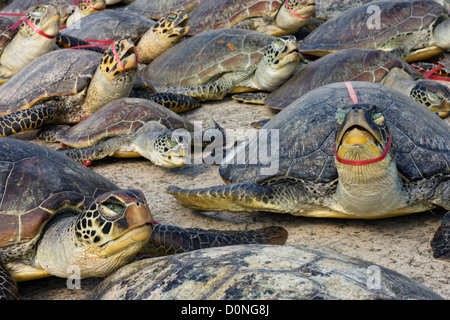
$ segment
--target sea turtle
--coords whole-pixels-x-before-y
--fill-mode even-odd
[[[215,29],[232,28],[255,30],[275,36],[291,35],[296,33],[299,29],[307,24],[314,13],[314,1],[310,0],[288,0],[284,1],[280,0],[273,1],[249,0],[240,1],[232,0],[204,0],[190,12],[191,22],[191,30],[189,34],[193,35],[197,35],[206,31]]]
[[[309,18],[314,14],[314,0],[277,0],[273,1],[255,0],[204,0],[190,12],[190,35],[196,35],[214,29],[235,28],[260,31],[275,36],[292,35],[309,22]]]
[[[356,81],[330,84],[311,91],[295,101],[276,115],[251,138],[228,153],[219,170],[221,176],[228,185],[188,190],[171,185],[167,190],[183,205],[196,210],[242,212],[266,211],[313,217],[372,219],[397,216],[426,211],[436,207],[450,208],[449,192],[450,188],[450,127],[435,114],[412,99],[397,91],[375,83]]]
[[[122,11],[135,13],[146,17],[154,20],[158,20],[170,12],[182,10],[188,13],[194,9],[203,0],[136,0],[124,6],[114,10],[118,11]]]
[[[221,246],[240,243],[262,243],[281,244],[286,241],[287,231],[280,227],[266,227],[262,229],[246,231],[211,231],[194,228],[188,229],[166,225],[153,225],[152,216],[145,197],[141,191],[134,189],[122,189],[102,176],[61,154],[56,151],[32,142],[9,138],[0,138],[1,183],[0,228],[0,298],[15,298],[17,290],[13,282],[35,279],[51,275],[62,277],[71,277],[76,269],[81,278],[105,276],[119,267],[135,259],[137,253],[163,255],[204,248],[210,246]]]
[[[236,100],[263,103],[275,109],[282,109],[301,96],[314,89],[327,84],[345,81],[365,81],[379,83],[403,93],[409,96],[435,112],[439,112],[442,117],[448,115],[450,108],[450,89],[446,86],[435,81],[425,79],[421,73],[404,61],[393,52],[378,50],[354,48],[346,49],[331,53],[317,60],[306,66],[281,86],[270,94],[264,93],[253,94],[249,93],[233,96]]]
[[[129,40],[125,39],[116,42],[106,50],[104,54],[85,50],[58,50],[47,53],[34,61],[15,75],[8,81],[0,87],[0,135],[7,136],[21,131],[39,127],[47,123],[62,124],[74,124],[91,114],[110,101],[129,95],[133,87],[136,75],[137,59],[134,44]]]
[[[312,32],[299,43],[300,52],[306,55],[322,56],[334,51],[356,47],[360,48],[390,50],[409,43],[414,43],[414,50],[405,60],[409,62],[425,59],[438,54],[450,48],[450,21],[447,9],[432,0],[416,0],[414,1],[382,1],[370,3],[350,9],[331,19]],[[377,6],[375,11],[368,10],[370,6]]]
[[[0,84],[8,80],[11,76],[24,68],[37,58],[48,52],[53,50],[56,42],[55,38],[59,31],[59,19],[60,15],[58,9],[51,5],[42,5],[30,11],[23,21],[17,33],[4,47],[0,57]]]
[[[55,132],[54,139],[71,148],[62,150],[67,156],[82,163],[103,158],[107,156],[122,157],[145,157],[155,164],[170,168],[184,165],[186,161],[186,156],[191,150],[186,150],[188,141],[181,141],[184,137],[184,133],[193,134],[194,126],[182,117],[165,107],[151,100],[136,98],[121,98],[108,103],[91,116],[76,125],[64,130]],[[180,134],[176,135],[177,128]]]
[[[434,258],[445,261],[450,261],[450,211],[441,219],[441,223],[433,238],[430,243]]]
[[[134,13],[109,10],[82,18],[78,26],[69,27],[60,32],[60,34],[81,39],[110,40],[119,40],[124,38],[128,38],[135,43],[140,63],[148,64],[163,52],[177,43],[188,33],[189,29],[187,25],[189,18],[186,12],[181,10],[176,12],[169,12],[156,22],[155,21]],[[59,41],[58,45],[68,47],[63,41]],[[80,41],[74,44],[79,45]]]
[[[211,248],[184,253],[173,256],[139,260],[120,268],[100,283],[92,292],[89,298],[99,300],[276,300],[373,300],[377,299],[388,300],[444,300],[441,296],[414,280],[382,266],[363,260],[334,252],[297,246],[284,246],[278,247],[256,244],[218,248]],[[271,314],[267,307],[262,312],[259,305],[253,311],[258,310],[259,315]],[[379,278],[372,276],[376,271]]]
[[[293,74],[299,63],[300,58],[294,36],[274,37],[257,31],[236,29],[222,29],[218,30],[212,30],[187,39],[166,51],[140,72],[135,85],[147,82],[151,83],[157,92],[171,92],[191,96],[201,101],[222,99],[227,93],[260,90],[272,91],[284,82]]]

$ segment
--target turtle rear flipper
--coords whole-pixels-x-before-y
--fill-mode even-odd
[[[153,228],[152,235],[148,243],[140,252],[140,254],[148,254],[156,256],[161,256],[175,254],[190,251],[213,247],[248,244],[260,244],[281,245],[285,243],[287,239],[288,233],[284,228],[276,226],[269,226],[254,230],[243,230],[245,231],[235,230],[230,231],[222,230],[207,230],[196,228],[182,228],[177,226],[156,224]]]
[[[430,244],[433,252],[433,257],[440,260],[446,261],[450,261],[450,211],[444,217],[441,222],[441,224],[435,234]]]
[[[57,106],[53,103],[49,102],[38,105],[36,105],[31,108],[4,115],[5,116],[0,117],[0,136],[7,136],[27,130],[38,128],[52,121],[55,117],[57,113]]]
[[[241,183],[237,184],[196,189],[183,189],[173,186],[167,188],[166,192],[172,195],[184,206],[195,210],[204,211],[217,211],[240,212],[270,211],[279,212],[289,212],[289,206],[288,199],[275,190],[271,187],[250,183]]]
[[[15,281],[7,270],[1,265],[0,266],[0,300],[16,300],[18,296],[18,290],[17,285]]]

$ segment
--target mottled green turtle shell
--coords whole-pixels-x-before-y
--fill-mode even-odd
[[[56,138],[63,143],[74,148],[78,148],[96,144],[98,141],[121,135],[131,135],[135,133],[148,122],[155,122],[170,130],[182,128],[192,132],[194,129],[192,124],[179,115],[173,112],[167,108],[150,100],[135,98],[122,98],[113,101],[107,104],[92,115],[69,129],[57,134]]]
[[[219,78],[223,73],[236,72],[246,70],[254,70],[260,62],[265,50],[273,41],[275,37],[255,31],[235,29],[222,29],[220,30],[212,30],[196,36],[186,39],[168,50],[157,58],[142,71],[141,76],[155,87],[178,86],[195,86],[204,84]]]
[[[87,87],[94,73],[101,61],[102,54],[96,52],[85,50],[77,50],[64,49],[49,52],[35,60],[26,67],[14,75],[0,87],[0,115],[4,115],[17,111],[29,108],[37,102],[46,99],[63,96],[74,95]]]
[[[154,20],[158,20],[168,13],[174,11],[183,10],[187,12],[191,11],[199,4],[204,0],[135,0],[123,8],[119,8],[116,10],[131,12],[147,17]]]
[[[109,10],[101,11],[82,18],[77,23],[62,30],[61,33],[64,34],[81,39],[112,40],[120,40],[124,38],[128,38],[135,43],[137,42],[140,37],[156,23],[155,21],[135,13]]]
[[[369,300],[444,299],[418,282],[387,268],[359,259],[329,251],[293,246],[247,245],[216,248],[210,248],[169,256],[142,260],[126,265],[108,277],[93,290],[90,299],[125,300],[274,300]],[[372,287],[368,285],[367,271],[376,267],[381,277],[380,286]],[[270,308],[261,309],[259,305],[258,310],[260,315],[270,314]]]
[[[368,3],[348,10],[327,21],[299,42],[299,48],[302,53],[322,56],[333,51],[356,47],[360,48],[377,49],[394,49],[403,37],[409,36],[421,30],[428,29],[439,19],[444,19],[448,18],[448,13],[446,8],[431,0],[422,0],[418,1],[380,1]],[[368,11],[368,6],[378,6],[380,15],[378,20],[380,24],[378,29],[378,26],[369,27],[367,23],[375,21],[370,18],[374,15],[374,11]]]

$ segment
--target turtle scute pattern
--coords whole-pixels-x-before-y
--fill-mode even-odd
[[[417,282],[393,271],[366,261],[330,252],[294,246],[275,247],[267,245],[245,245],[205,249],[177,255],[152,259],[144,259],[128,265],[118,270],[95,288],[91,296],[92,299],[158,300],[163,299],[216,300],[276,299],[315,300],[347,299],[364,300],[381,299],[385,300],[394,299],[442,299],[441,297]],[[379,282],[373,283],[368,270],[378,270],[380,275]]]

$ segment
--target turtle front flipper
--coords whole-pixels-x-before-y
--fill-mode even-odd
[[[286,190],[276,190],[272,187],[249,183],[236,184],[196,189],[183,189],[173,186],[167,188],[166,192],[172,195],[184,206],[195,210],[204,211],[213,211],[246,212],[264,211],[277,212],[283,212],[288,213],[293,211],[288,200],[294,194]]]
[[[31,108],[4,115],[0,117],[0,136],[7,136],[27,130],[38,128],[52,121],[56,117],[57,111],[57,106],[52,103],[45,103],[36,105]]]
[[[58,34],[56,38],[56,43],[58,47],[66,49],[68,48],[83,47],[83,50],[84,49],[101,53],[104,53],[104,51],[101,47],[96,44],[93,44],[76,37],[70,36],[66,34],[58,33]]]
[[[95,145],[80,148],[68,149],[63,149],[59,151],[76,161],[83,163],[104,158],[113,155],[115,151],[119,149],[119,147],[127,141],[125,137],[119,137],[110,138],[96,143]]]
[[[254,230],[237,231],[213,230],[207,230],[196,228],[182,228],[177,226],[156,224],[153,228],[152,235],[148,243],[138,254],[147,254],[155,256],[161,256],[174,254],[213,247],[247,244],[260,244],[281,245],[285,243],[287,239],[288,233],[284,228],[276,226],[269,226]]]
[[[450,212],[448,212],[443,218],[439,227],[430,243],[433,253],[433,257],[439,260],[450,261]]]
[[[181,94],[177,94],[169,92],[157,93],[152,93],[145,89],[140,89],[134,88],[130,95],[132,97],[146,99],[153,101],[168,108],[170,110],[176,113],[180,113],[185,112],[191,110],[200,106],[200,103],[195,99],[189,96]]]
[[[264,105],[264,102],[265,98],[270,94],[266,92],[246,92],[244,93],[236,94],[232,95],[232,99],[236,100],[236,101],[244,103],[257,104]]]
[[[0,300],[16,300],[18,296],[18,290],[17,285],[15,281],[7,270],[0,264]]]
[[[213,100],[220,100],[223,98],[239,83],[250,76],[253,72],[245,71],[241,71],[237,72],[231,72],[225,74],[215,81],[210,83],[205,84],[196,86],[175,86],[157,87],[155,88],[157,92],[169,92],[186,95],[194,98],[200,101]]]

